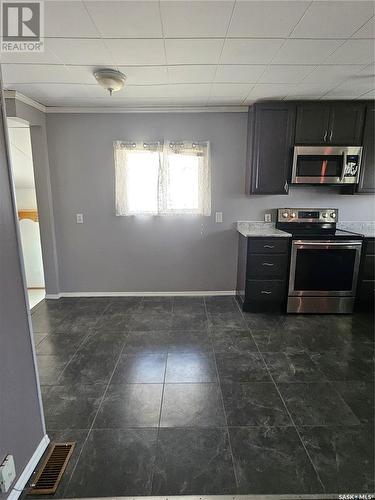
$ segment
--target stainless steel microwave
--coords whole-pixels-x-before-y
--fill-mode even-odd
[[[343,147],[333,146],[295,146],[294,151],[292,171],[292,184],[357,184],[359,180],[362,152],[362,147],[358,146]]]

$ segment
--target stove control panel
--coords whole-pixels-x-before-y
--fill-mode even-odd
[[[291,222],[298,222],[323,223],[336,223],[338,220],[338,209],[332,208],[322,208],[324,209],[316,208],[279,208],[277,221],[286,223]]]

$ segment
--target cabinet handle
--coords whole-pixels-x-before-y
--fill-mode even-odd
[[[268,244],[264,245],[264,248],[272,249],[275,247],[272,245],[266,245]]]
[[[332,139],[333,134],[333,130],[330,130],[329,141],[333,140]]]
[[[274,266],[274,263],[263,262],[262,265],[265,266],[271,267]]]
[[[324,136],[323,141],[325,142],[327,140],[328,130],[326,130]]]
[[[261,294],[266,294],[269,295],[273,293],[271,291],[263,290],[262,289]]]
[[[284,185],[284,189],[286,193],[288,190],[288,185],[287,180]]]

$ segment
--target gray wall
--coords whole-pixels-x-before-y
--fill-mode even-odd
[[[0,463],[9,453],[14,455],[17,473],[18,477],[30,459],[44,435],[44,430],[41,411],[33,350],[31,339],[25,295],[23,277],[21,269],[17,235],[14,203],[8,169],[8,161],[6,153],[2,111],[0,111],[0,233],[1,237],[0,248],[0,405]],[[7,495],[0,493],[0,500],[4,499]]]
[[[238,236],[233,227],[236,220],[261,220],[266,209],[287,206],[330,206],[339,208],[341,220],[370,220],[373,213],[372,197],[368,195],[354,196],[342,196],[333,188],[292,188],[290,196],[268,196],[246,197],[244,191],[247,113],[125,114],[47,114],[47,131],[58,254],[60,287],[62,292],[130,292],[235,290]],[[114,172],[112,142],[118,139],[164,139],[210,140],[212,149],[212,217],[118,217],[114,216]],[[224,212],[224,224],[214,224],[214,211]],[[75,213],[84,213],[84,225],[76,225]]]

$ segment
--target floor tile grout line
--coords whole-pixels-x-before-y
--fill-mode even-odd
[[[109,388],[111,381],[119,363],[122,353],[125,347],[125,342],[121,349],[116,363],[104,391],[99,403],[98,408],[95,414],[90,427],[88,431],[87,435],[82,445],[80,452],[77,457],[76,462],[73,468],[68,481],[64,489],[63,496],[65,496],[65,492],[67,491],[74,473],[77,467],[79,461],[82,455],[84,449],[87,443],[89,437],[94,427],[94,424],[101,408]],[[91,384],[94,385],[96,384]]]
[[[212,348],[215,365],[216,373],[222,406],[225,420],[225,428],[227,435],[228,439],[228,443],[231,457],[234,477],[237,490],[239,487],[239,481],[237,475],[234,458],[229,429],[226,409],[225,408],[224,399],[223,395],[222,390],[221,380],[219,374],[216,357],[216,352]],[[206,299],[204,296],[204,305],[207,318],[208,314],[207,308]],[[210,338],[212,345],[213,346],[212,338]],[[206,333],[209,335],[209,332]]]
[[[258,352],[262,359],[268,373],[282,402],[294,427],[299,439],[306,454],[316,474],[318,481],[322,487],[324,493],[326,490],[314,463],[303,441],[300,433],[289,410],[273,377],[263,356],[263,354],[260,350],[257,343],[252,334],[249,326],[248,328],[251,336],[257,348]],[[244,315],[242,310],[240,309],[242,315],[245,322],[246,322]]]
[[[152,494],[154,483],[155,468],[158,455],[159,445],[159,440],[162,414],[164,398],[165,386],[166,375],[167,371],[167,367],[169,351],[169,343],[168,345],[167,352],[165,356],[165,364],[163,382],[162,392],[160,404],[159,419],[157,429],[155,449],[155,453],[153,465],[152,469],[151,486],[150,491],[150,495]],[[173,303],[172,305],[172,312],[173,310]]]

